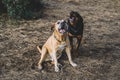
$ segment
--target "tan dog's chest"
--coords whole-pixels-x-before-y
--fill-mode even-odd
[[[63,51],[64,50],[66,46],[66,42],[60,42],[62,43],[58,45],[57,50],[58,51]]]

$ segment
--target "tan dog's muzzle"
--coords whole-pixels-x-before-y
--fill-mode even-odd
[[[54,24],[58,27],[56,27],[59,33],[62,35],[67,32],[68,28],[68,26],[66,22],[64,21],[66,20],[59,20]]]

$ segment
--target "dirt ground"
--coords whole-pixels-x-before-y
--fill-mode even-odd
[[[12,22],[6,18],[5,17],[1,19],[0,20],[0,80],[120,80],[120,1],[118,0],[43,0],[45,3],[45,8],[46,8],[44,12],[43,17],[36,20],[22,21],[17,22]],[[47,39],[51,34],[52,32],[50,29],[52,21],[53,22],[54,22],[59,19],[65,19],[69,16],[68,15],[71,10],[73,10],[78,11],[81,15],[83,17],[85,26],[84,27],[84,39],[86,43],[83,43],[80,48],[80,53],[78,57],[77,58],[73,57],[74,62],[78,63],[78,67],[74,68],[70,65],[66,56],[61,56],[65,58],[60,60],[63,66],[62,65],[61,70],[58,74],[54,70],[54,66],[47,62],[44,63],[44,70],[40,71],[36,69],[35,65],[38,61],[40,57],[40,55],[36,48],[37,45],[42,45]],[[74,54],[76,53],[71,53]]]

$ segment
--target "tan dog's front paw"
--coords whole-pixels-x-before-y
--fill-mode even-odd
[[[55,67],[55,72],[59,72],[59,68],[57,67]]]
[[[38,69],[41,70],[42,69],[42,65],[38,65]]]
[[[75,66],[76,68],[77,64],[72,62],[71,64],[74,68]]]

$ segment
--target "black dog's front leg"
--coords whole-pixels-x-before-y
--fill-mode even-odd
[[[82,37],[80,35],[79,37],[78,35],[76,44],[76,48],[77,54],[79,52],[79,48],[81,44]]]
[[[73,37],[69,36],[70,43],[71,49],[71,53],[73,49]]]
[[[78,52],[81,42],[81,41],[82,40],[77,38],[76,48],[77,52]]]

